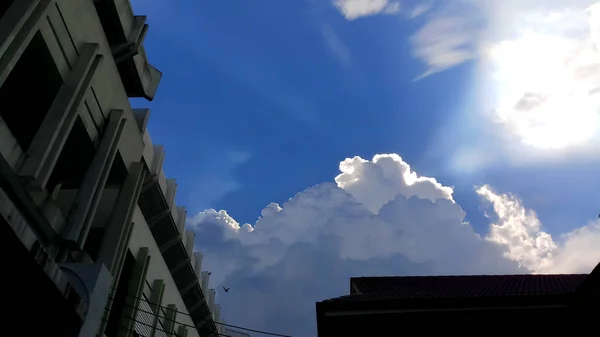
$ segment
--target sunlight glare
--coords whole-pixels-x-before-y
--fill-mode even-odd
[[[522,33],[518,38],[497,43],[488,48],[487,55],[494,67],[493,79],[496,89],[496,121],[510,128],[519,138],[522,143],[540,149],[564,149],[572,146],[585,144],[597,135],[600,128],[600,93],[595,93],[600,84],[600,53],[592,41],[591,36],[586,39],[577,39],[530,30]]]

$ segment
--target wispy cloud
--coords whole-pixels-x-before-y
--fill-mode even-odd
[[[461,116],[448,123],[460,123],[462,119],[478,120],[479,130],[487,130],[476,136],[480,141],[475,144],[471,141],[448,145],[453,147],[452,161],[459,171],[477,171],[496,164],[527,165],[558,160],[596,160],[600,154],[600,50],[597,45],[600,32],[600,2],[589,0],[550,0],[546,1],[522,0],[448,1],[440,8],[434,8],[424,24],[412,38],[414,56],[423,62],[426,70],[420,78],[440,72],[465,62],[474,61],[470,103],[459,107],[467,116]]]
[[[424,62],[428,68],[423,74],[415,79],[418,80],[433,74],[440,72],[476,57],[473,46],[472,33],[467,26],[467,21],[461,18],[453,16],[445,16],[443,17],[438,17],[426,23],[411,39],[414,48],[413,53],[416,57]]]
[[[241,187],[240,183],[235,179],[234,170],[248,161],[251,156],[249,152],[228,150],[221,152],[212,154],[200,161],[202,168],[192,179],[193,183],[193,187],[190,193],[190,205],[197,209],[202,209],[214,207],[225,195]]]
[[[362,17],[380,14],[387,14],[389,15],[399,13],[401,9],[400,3],[396,1],[382,0],[333,0],[334,5],[346,19],[353,20]]]
[[[410,10],[408,14],[409,18],[413,19],[418,17],[429,11],[432,7],[434,5],[430,2],[425,2],[419,4],[415,6]]]
[[[331,26],[327,24],[323,24],[321,27],[321,33],[324,39],[324,41],[327,47],[337,59],[342,66],[348,66],[352,64],[350,52],[348,48],[340,38]]]

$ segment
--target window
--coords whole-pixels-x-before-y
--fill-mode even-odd
[[[47,189],[51,194],[57,184],[61,183],[61,190],[76,190],[80,187],[86,173],[94,157],[96,150],[80,117],[78,116],[71,130],[46,186]],[[66,209],[62,210],[68,212],[71,203],[67,203],[63,205]]]
[[[45,42],[41,34],[37,32],[29,44],[4,83],[0,89],[0,102],[1,106],[0,114],[18,143],[24,151],[28,149],[32,141],[62,85],[63,81]],[[5,11],[4,4],[0,5],[0,11]]]

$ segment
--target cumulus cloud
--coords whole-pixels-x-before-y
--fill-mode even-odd
[[[529,269],[533,271],[546,268],[552,263],[553,254],[557,247],[550,234],[541,231],[541,223],[533,211],[525,209],[517,198],[510,194],[499,195],[493,192],[489,186],[485,185],[476,190],[478,194],[492,203],[494,211],[498,217],[498,222],[491,225],[490,232],[487,237],[489,241],[504,245],[508,248],[504,255],[508,258],[517,261]]]
[[[401,11],[400,3],[396,1],[382,0],[333,0],[334,5],[346,19],[353,20],[362,17],[380,14],[395,14]]]
[[[349,158],[340,163],[340,173],[333,183],[324,183],[309,188],[297,194],[282,205],[270,203],[253,225],[241,225],[225,211],[207,210],[189,219],[188,226],[196,231],[197,246],[204,252],[204,269],[212,271],[211,285],[218,289],[223,285],[231,288],[230,292],[218,296],[224,308],[224,317],[230,322],[256,328],[291,334],[298,337],[315,335],[314,302],[347,293],[350,276],[396,275],[476,274],[589,271],[600,258],[600,250],[593,244],[600,241],[600,223],[596,222],[565,235],[562,242],[555,242],[550,235],[542,231],[541,225],[534,212],[526,210],[516,196],[495,193],[489,185],[479,188],[476,192],[493,205],[495,221],[486,237],[481,237],[465,220],[465,213],[452,197],[453,190],[432,178],[419,176],[396,154],[376,155],[371,161],[359,157]]]
[[[594,220],[585,226],[563,235],[563,244],[556,249],[552,263],[547,267],[540,270],[541,273],[575,273],[588,272],[591,266],[598,263],[600,259],[600,220]]]
[[[508,259],[516,261],[531,271],[537,273],[583,273],[587,272],[600,261],[600,220],[596,219],[589,224],[564,235],[562,244],[556,243],[550,234],[542,231],[542,225],[534,211],[525,209],[520,200],[510,193],[502,194],[497,194],[487,184],[475,190],[478,194],[491,203],[498,219],[496,223],[492,224],[488,235],[486,239],[506,247],[505,255]]]
[[[441,185],[435,178],[421,177],[411,170],[410,165],[402,160],[398,154],[383,154],[375,155],[371,161],[363,159],[359,157],[349,158],[341,162],[339,166],[341,173],[335,179],[336,185],[349,193],[359,202],[366,206],[372,213],[377,213],[382,206],[390,201],[400,194],[406,197],[416,196],[422,199],[428,199],[434,202],[438,199],[452,199],[453,188]]]

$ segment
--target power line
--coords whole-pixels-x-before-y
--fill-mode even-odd
[[[133,321],[135,323],[150,327],[151,329],[152,327],[154,331],[159,331],[163,332],[168,335],[171,334],[179,335],[176,332],[172,331],[171,332],[149,324],[147,323],[136,320],[128,316],[123,316]],[[136,331],[134,327],[134,329],[130,329],[121,325],[117,325],[116,329],[117,328],[128,332],[134,332],[140,336],[140,332]],[[222,334],[217,332],[213,334],[226,337],[231,337],[230,335],[224,334]],[[102,319],[102,322],[108,322],[108,320]],[[108,308],[107,309],[107,311],[111,311]],[[145,337],[151,337],[149,336],[142,336]]]
[[[280,334],[271,332],[254,329],[249,328],[215,321],[211,319],[203,319],[203,321],[207,320],[216,324],[234,328],[251,332],[259,333],[261,334],[280,337],[293,337],[290,335]],[[156,306],[158,308],[163,309],[170,310],[183,315],[191,317],[191,315],[187,313],[179,311],[176,309],[172,309],[162,305],[148,301],[145,297],[141,297],[128,293],[124,293],[129,297],[140,300],[143,300],[150,305]],[[141,312],[152,314],[162,318],[169,319],[164,316],[161,316],[153,312],[150,312],[141,308],[130,305],[125,303],[124,305],[130,307],[134,308]],[[169,320],[179,324],[196,329],[198,329],[195,326],[180,322]],[[114,301],[116,298],[108,296],[108,298]]]
[[[282,337],[291,337],[293,336],[280,334],[265,331],[248,328],[214,321],[215,320],[207,319],[216,324],[230,327],[251,332],[254,332],[262,334],[267,335]],[[177,320],[170,319],[165,316],[161,316],[151,311],[144,310],[141,308],[125,303],[126,304],[122,304],[127,307],[134,308],[139,312],[151,314],[156,316],[184,326],[196,329],[198,328],[196,326],[177,321]],[[176,310],[168,308],[158,305],[158,307],[162,308],[166,308],[167,310],[171,310],[186,316],[190,316],[189,314]],[[145,300],[148,304],[152,304],[145,299],[128,294],[129,295],[134,298],[141,299]],[[206,318],[202,320],[207,320]],[[115,299],[108,297],[111,299]]]
[[[152,328],[156,331],[160,331],[163,332],[168,335],[169,334],[173,334],[177,335],[177,333],[170,331],[165,330],[153,325],[140,321],[128,316],[122,316],[124,317],[131,320],[135,323],[143,325]],[[117,325],[117,328],[120,329],[130,332],[134,332],[139,335],[140,333],[134,329],[130,329],[121,325]],[[217,332],[213,334],[215,334],[220,336],[231,337],[230,335],[222,334]],[[175,321],[172,322],[177,323],[184,326],[191,327],[191,326]],[[108,320],[104,319],[100,320],[103,322],[108,322]],[[105,308],[107,312],[110,312],[110,309],[106,308]]]

